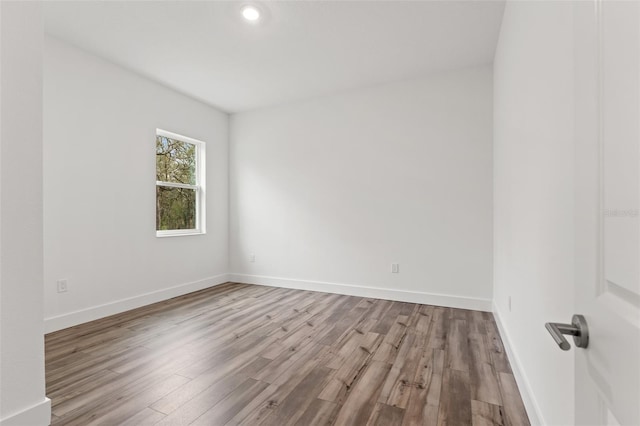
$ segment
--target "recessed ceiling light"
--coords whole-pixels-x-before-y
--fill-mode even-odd
[[[257,21],[260,17],[260,11],[255,7],[250,5],[242,8],[242,14],[245,19],[249,21],[253,22]]]

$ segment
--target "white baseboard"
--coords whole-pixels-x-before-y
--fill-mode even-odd
[[[324,292],[363,297],[433,305],[465,309],[470,309],[491,312],[491,300],[487,299],[438,294],[358,285],[333,283],[254,275],[230,273],[229,280],[235,282],[304,290]]]
[[[18,412],[7,416],[7,417],[0,419],[0,426],[43,426],[50,425],[51,421],[51,400],[45,397],[41,402]]]
[[[534,426],[546,424],[544,420],[538,404],[533,392],[526,374],[522,367],[521,361],[512,345],[509,335],[503,323],[501,315],[497,307],[494,302],[493,307],[493,312],[499,332],[517,384],[526,410],[529,417],[530,423]]]
[[[45,333],[48,333],[105,317],[179,296],[192,292],[215,286],[229,281],[228,274],[222,274],[194,282],[187,283],[164,289],[116,301],[53,317],[47,318],[44,321]]]

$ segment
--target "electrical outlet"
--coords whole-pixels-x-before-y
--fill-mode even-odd
[[[391,272],[394,273],[399,273],[399,264],[397,263],[392,263],[391,266]]]
[[[254,263],[255,261],[255,253],[254,255],[253,253],[249,255],[249,262]]]
[[[510,313],[512,310],[512,299],[510,295],[508,298],[508,309]]]
[[[68,290],[68,283],[67,279],[61,279],[57,281],[57,292],[60,293],[67,292]]]

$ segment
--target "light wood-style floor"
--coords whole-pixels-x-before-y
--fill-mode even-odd
[[[252,425],[528,425],[529,423],[492,315],[481,312],[296,290],[230,283],[46,335],[47,395],[53,400],[53,425]]]

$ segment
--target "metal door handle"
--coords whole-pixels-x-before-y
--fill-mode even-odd
[[[545,326],[555,341],[562,350],[566,351],[570,349],[570,345],[563,335],[569,335],[573,336],[575,345],[580,348],[584,348],[588,347],[589,337],[588,327],[584,316],[580,315],[573,315],[571,324],[555,323],[546,323]]]

